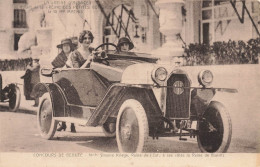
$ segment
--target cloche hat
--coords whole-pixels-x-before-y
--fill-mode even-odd
[[[72,42],[72,40],[68,38],[64,39],[61,41],[61,44],[57,45],[57,48],[62,48],[62,45],[67,44],[68,44],[72,47],[73,47],[77,46]]]
[[[129,39],[125,37],[121,37],[118,42],[117,47],[120,48],[120,46],[124,43],[128,43],[129,45],[129,50],[133,49],[134,47],[134,45]]]

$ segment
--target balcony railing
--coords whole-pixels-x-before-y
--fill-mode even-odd
[[[13,3],[27,3],[27,0],[13,0]]]
[[[26,22],[17,21],[13,21],[13,28],[27,28],[28,27]]]

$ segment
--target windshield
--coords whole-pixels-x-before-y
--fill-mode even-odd
[[[128,52],[107,51],[108,59],[120,60],[124,59],[125,60],[130,60],[141,61],[153,63],[157,63],[155,62],[159,59],[151,56],[153,55],[144,53]]]

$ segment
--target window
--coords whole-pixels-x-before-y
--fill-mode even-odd
[[[24,9],[15,9],[14,12],[14,16],[13,27],[16,28],[25,28],[27,27],[26,18],[26,13]]]
[[[250,20],[247,14],[243,18],[245,22],[240,22],[236,13],[229,0],[202,0],[201,3],[202,8],[201,15],[201,19],[200,26],[201,28],[200,33],[200,37],[203,41],[202,42],[207,44],[211,44],[216,41],[228,41],[229,39],[238,40],[247,40],[251,38],[253,33],[253,28]],[[245,3],[249,11],[252,17],[256,19],[255,23],[257,23],[257,18],[258,10],[255,3],[251,3],[250,1]],[[243,14],[243,5],[241,0],[236,0],[236,8],[241,18]],[[246,33],[240,33],[242,32],[248,32]]]
[[[13,3],[27,3],[27,0],[13,0]]]
[[[203,8],[206,7],[210,7],[212,4],[212,0],[203,0],[202,2],[202,6]]]
[[[229,3],[229,0],[214,0],[214,5],[220,5]]]
[[[14,50],[17,51],[18,49],[18,43],[20,39],[20,37],[24,34],[16,34],[15,32],[14,37]]]

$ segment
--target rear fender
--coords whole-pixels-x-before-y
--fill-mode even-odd
[[[116,85],[111,86],[104,98],[98,106],[93,114],[89,120],[87,124],[89,126],[94,126],[103,125],[105,122],[110,121],[115,122],[117,117],[118,112],[121,106],[125,100],[130,99],[134,99],[140,102],[144,108],[146,112],[150,128],[159,128],[163,125],[162,116],[163,118],[162,113],[151,87],[149,86],[143,86],[119,84],[114,84]]]
[[[68,116],[68,108],[66,108],[66,101],[64,95],[60,92],[62,92],[60,87],[57,84],[53,83],[38,83],[34,88],[33,90],[36,98],[40,98],[44,93],[48,92],[50,95],[52,101],[53,115],[55,117],[64,117]]]

